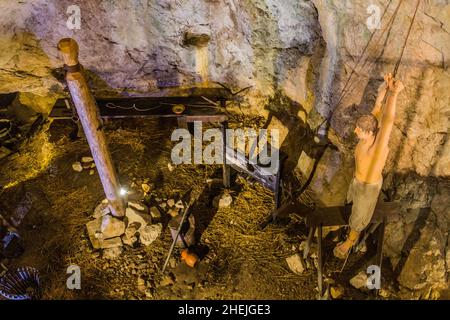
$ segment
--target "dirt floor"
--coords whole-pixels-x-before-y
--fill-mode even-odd
[[[38,156],[42,150],[32,149],[31,157],[26,152],[4,160],[1,170],[4,186],[6,177],[14,178],[0,193],[1,214],[7,219],[20,212],[26,213],[18,229],[23,239],[25,252],[18,258],[5,261],[10,269],[20,266],[31,266],[40,270],[43,299],[317,299],[317,273],[313,267],[297,276],[290,270],[285,259],[300,250],[299,245],[308,237],[304,221],[294,215],[281,219],[261,230],[260,226],[267,218],[274,206],[273,194],[257,183],[242,176],[234,177],[231,192],[234,201],[229,208],[215,209],[212,204],[214,197],[223,191],[223,187],[208,184],[207,179],[222,177],[221,165],[180,165],[169,171],[168,166],[172,144],[169,137],[176,124],[144,120],[124,122],[114,121],[105,127],[113,158],[120,176],[120,182],[134,192],[130,197],[142,197],[141,183],[152,184],[152,192],[143,199],[149,205],[158,205],[164,200],[183,194],[193,185],[202,192],[192,209],[196,225],[197,249],[203,259],[193,270],[180,260],[180,249],[176,249],[165,273],[160,274],[172,240],[167,224],[170,217],[163,213],[163,235],[149,246],[125,247],[120,258],[112,260],[102,258],[100,253],[93,250],[87,235],[85,224],[92,219],[93,210],[104,197],[97,171],[91,176],[88,169],[78,173],[72,169],[72,163],[91,154],[84,138],[73,141],[69,138],[71,128],[70,123],[54,122],[49,131],[51,139],[40,147],[49,146],[47,165],[23,178],[28,161],[33,161],[33,152]],[[333,233],[325,240],[325,275],[344,287],[343,299],[374,299],[373,294],[362,293],[349,285],[348,280],[370,262],[359,254],[352,255],[344,271],[338,274],[343,262],[332,258]],[[78,265],[81,271],[81,290],[66,289],[67,269],[69,265]]]

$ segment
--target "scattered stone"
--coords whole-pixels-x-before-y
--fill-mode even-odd
[[[127,239],[126,241],[129,242],[128,240],[129,240],[133,238],[137,232],[138,231],[137,224],[136,222],[136,224],[132,224],[127,227],[123,236]]]
[[[175,207],[180,209],[184,209],[184,205],[182,201],[180,199],[175,205]]]
[[[116,247],[114,248],[104,249],[103,251],[103,255],[102,255],[104,259],[114,259],[118,258],[121,254],[123,250],[122,247]]]
[[[121,236],[125,231],[125,223],[121,220],[112,216],[108,215],[102,216],[101,230],[100,230],[103,235],[103,239],[107,239]]]
[[[90,168],[92,168],[92,169],[96,167],[95,163],[91,163]]]
[[[92,175],[90,176],[94,175],[95,171],[96,170],[91,169],[89,172],[89,175]]]
[[[110,213],[110,210],[109,205],[107,199],[106,202],[102,201],[94,210],[93,217],[96,219],[104,216]]]
[[[127,221],[127,227],[133,226],[138,230],[142,229],[144,227],[149,223],[151,223],[151,221],[150,216],[146,217],[141,213],[130,207],[128,207],[125,214]]]
[[[169,207],[173,207],[175,204],[175,200],[173,199],[169,199],[167,200],[167,204]]]
[[[177,209],[169,209],[167,213],[172,217],[174,217],[178,216],[179,210]]]
[[[168,168],[169,172],[172,172],[174,169],[173,165],[170,163],[168,163]]]
[[[89,163],[94,161],[95,160],[91,157],[89,156],[85,156],[81,158],[81,162],[84,163]]]
[[[145,226],[144,228],[140,230],[140,241],[142,245],[148,246],[158,238],[162,231],[162,225],[163,224],[159,223],[158,224],[150,225]]]
[[[365,271],[360,271],[358,274],[351,279],[350,278],[350,283],[354,288],[359,289],[367,288],[367,284],[368,276]]]
[[[100,249],[100,245],[99,236],[97,235],[101,234],[101,232],[102,218],[98,218],[96,219],[91,221],[86,224],[86,226],[89,238],[92,245],[94,249]]]
[[[106,249],[120,247],[123,245],[122,241],[120,237],[114,237],[116,238],[107,239],[100,242],[101,246],[102,249]]]
[[[233,200],[230,194],[228,193],[224,193],[224,194],[216,196],[213,201],[213,206],[216,207],[221,208],[225,208],[230,206]]]
[[[121,237],[123,244],[127,245],[131,247],[135,246],[134,245],[137,241],[138,240],[136,236],[131,236],[133,237],[128,238],[126,234]]]
[[[153,219],[157,220],[161,218],[161,213],[159,209],[156,207],[154,206],[150,208],[150,214],[152,218]]]
[[[74,162],[72,165],[73,170],[79,172],[83,171],[83,168],[80,162]]]
[[[164,202],[159,205],[159,206],[164,209],[165,208],[167,207],[167,203]]]
[[[149,193],[151,189],[150,185],[146,183],[143,183],[141,186],[141,187],[144,192],[145,193]]]
[[[292,272],[299,275],[302,274],[305,268],[305,266],[304,262],[302,258],[299,254],[295,254],[285,259],[288,265]]]
[[[138,202],[130,201],[128,202],[128,206],[135,210],[140,211],[147,212],[147,207],[144,205]]]
[[[342,297],[345,291],[344,287],[340,285],[336,285],[338,286],[331,286],[330,289],[330,294],[333,299],[338,299]]]

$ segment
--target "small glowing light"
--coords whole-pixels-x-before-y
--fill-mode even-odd
[[[120,191],[120,195],[123,196],[127,194],[127,190],[123,188],[121,188]]]

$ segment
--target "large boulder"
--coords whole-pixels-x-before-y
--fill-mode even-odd
[[[416,220],[409,223],[405,223],[405,218],[389,225],[386,230],[386,248],[385,252],[391,260],[395,274],[399,276],[397,279],[401,289],[400,296],[407,298],[438,298],[441,291],[448,288],[447,276],[446,255],[447,235],[438,227],[436,215],[429,209],[422,209],[417,215]]]

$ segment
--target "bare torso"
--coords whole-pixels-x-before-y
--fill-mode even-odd
[[[382,172],[386,162],[389,151],[389,147],[382,148],[376,151],[375,143],[371,146],[364,143],[360,141],[357,145],[355,151],[355,162],[356,164],[355,175],[358,180],[362,182],[369,183],[375,183],[379,182],[382,178]],[[375,152],[379,153],[379,155],[375,156]]]

